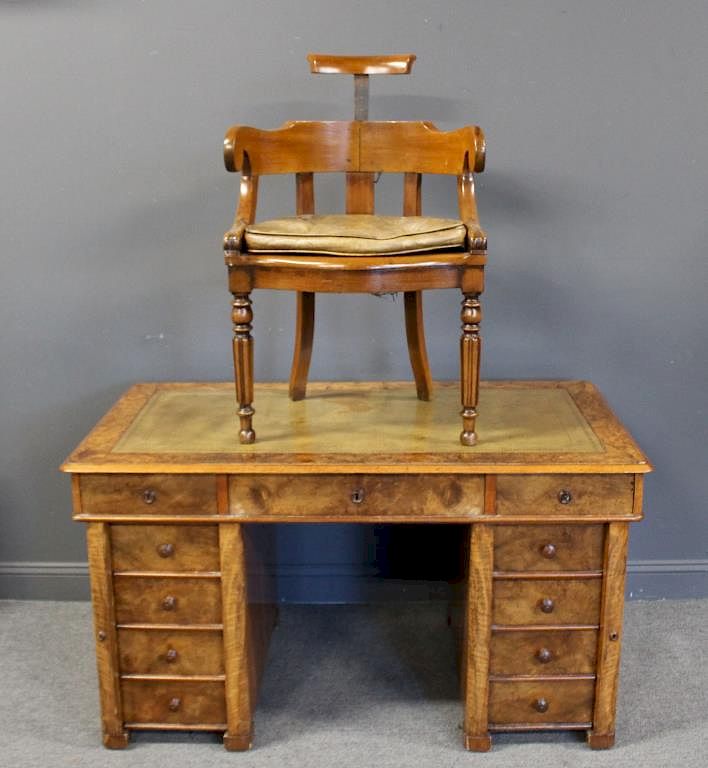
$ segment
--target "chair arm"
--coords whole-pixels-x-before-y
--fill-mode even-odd
[[[246,222],[236,218],[230,229],[225,233],[223,242],[225,251],[241,251],[244,239],[245,230],[247,226]]]
[[[471,251],[486,250],[487,246],[487,237],[479,222],[475,219],[468,219],[463,222],[467,230],[467,248]]]

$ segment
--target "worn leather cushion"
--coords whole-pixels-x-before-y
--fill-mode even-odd
[[[416,216],[389,216],[350,214],[346,215],[309,215],[271,220],[249,225],[245,232],[245,240],[249,251],[270,252],[314,252],[335,255],[350,255],[405,254],[464,247],[466,233],[465,225],[459,220]]]

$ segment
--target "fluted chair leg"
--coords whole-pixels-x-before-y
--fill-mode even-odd
[[[252,405],[254,373],[253,368],[253,338],[251,334],[253,317],[252,304],[249,293],[234,293],[232,307],[233,337],[233,353],[236,396],[239,407],[237,412],[240,422],[239,440],[241,444],[252,444],[255,440],[255,433],[252,427],[252,419],[255,411]]]
[[[462,332],[460,344],[461,370],[461,395],[463,428],[460,437],[461,443],[466,446],[471,446],[475,445],[477,438],[475,430],[479,389],[479,379],[481,348],[480,325],[482,314],[478,293],[464,293],[461,314]]]

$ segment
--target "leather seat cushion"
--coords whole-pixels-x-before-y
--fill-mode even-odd
[[[334,255],[350,255],[357,256],[406,254],[464,247],[466,235],[466,226],[460,220],[417,216],[389,216],[348,214],[344,215],[308,215],[270,220],[248,225],[245,231],[245,240],[249,251],[282,253],[287,252],[305,253],[312,252]]]

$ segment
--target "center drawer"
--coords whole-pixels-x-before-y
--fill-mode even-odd
[[[484,478],[479,475],[440,474],[426,475],[299,475],[235,475],[230,478],[230,513],[241,518],[259,520],[268,519],[291,520],[306,519],[371,518],[385,521],[424,515],[426,520],[465,520],[482,514],[484,495]]]

